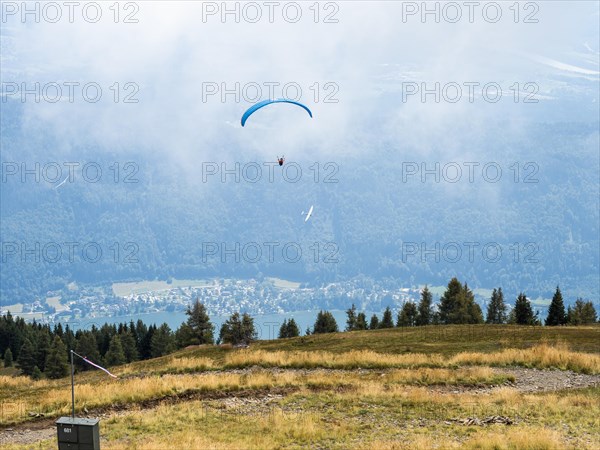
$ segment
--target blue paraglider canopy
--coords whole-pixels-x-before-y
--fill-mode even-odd
[[[308,107],[298,102],[292,100],[284,99],[274,99],[272,100],[264,100],[257,103],[252,106],[246,110],[241,119],[241,125],[244,126],[248,118],[256,111],[268,105],[275,103],[288,103],[296,105],[301,107],[308,112],[308,113],[312,119],[312,113]]]

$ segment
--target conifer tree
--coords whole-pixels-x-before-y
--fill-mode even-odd
[[[42,377],[42,373],[36,364],[31,374],[31,378],[34,380],[40,380]]]
[[[545,322],[545,326],[554,326],[563,325],[567,323],[566,317],[562,294],[558,286],[557,287],[548,310],[548,315]]]
[[[26,338],[19,352],[19,355],[17,359],[17,363],[19,367],[25,375],[32,375],[35,367],[37,367],[36,362],[35,351],[32,343],[30,339]]]
[[[294,319],[293,318],[289,320],[284,320],[280,328],[278,337],[281,339],[286,338],[296,337],[300,335],[299,329]]]
[[[139,348],[140,359],[148,359],[152,357],[151,344],[152,338],[157,329],[156,325],[152,324],[152,325],[148,326],[147,331],[145,334],[138,332],[140,336],[140,350]]]
[[[115,334],[109,342],[109,346],[104,358],[105,362],[108,366],[112,366],[124,364],[126,360],[121,341],[119,335]]]
[[[475,324],[484,324],[483,313],[480,306],[475,300],[474,294],[468,287],[465,282],[463,290],[466,300],[467,312],[467,316],[466,323]]]
[[[75,351],[80,355],[89,359],[95,363],[101,363],[101,358],[98,349],[95,336],[91,331],[86,331],[81,333],[79,339],[78,337]],[[80,369],[84,371],[91,370],[92,367],[79,358],[75,358],[75,363],[78,367]]]
[[[317,316],[313,329],[312,334],[328,333],[337,332],[339,331],[337,323],[331,312],[327,311],[320,311]]]
[[[287,328],[287,336],[288,338],[297,337],[300,335],[300,331],[298,326],[295,320],[293,318],[288,321]]]
[[[455,276],[448,284],[446,290],[440,299],[439,310],[439,319],[442,324],[447,324],[456,323],[455,320],[457,305],[457,299],[462,291],[462,286]]]
[[[379,324],[379,328],[383,329],[384,328],[392,328],[394,327],[393,316],[391,310],[388,305],[384,311],[382,320]]]
[[[354,331],[356,328],[356,308],[354,304],[352,304],[351,308],[346,311],[347,316],[346,327],[346,331]]]
[[[514,323],[521,325],[534,325],[536,321],[531,305],[529,301],[524,293],[520,293],[516,301],[514,309]]]
[[[596,322],[597,318],[597,314],[592,302],[590,301],[584,302],[584,300],[578,297],[573,308],[569,307],[567,317],[567,323],[570,325],[581,325],[592,324]]]
[[[457,278],[452,278],[448,285],[446,290],[441,298],[439,309],[439,320],[444,324],[476,324],[483,323],[483,315],[480,307],[475,301],[473,292],[469,289],[467,284],[461,285]]]
[[[230,318],[222,325],[219,337],[219,341],[225,343],[230,343],[234,345],[243,344],[247,344],[256,339],[257,335],[252,318],[245,312],[240,318],[239,312],[234,312]]]
[[[138,319],[135,326],[135,332],[132,332],[132,334],[136,339],[138,354],[141,359],[145,359],[149,356],[146,352],[146,345],[145,339],[148,332],[148,327],[144,324],[142,320]]]
[[[13,365],[13,358],[11,349],[8,347],[5,352],[4,357],[4,366],[5,368],[14,366]]]
[[[48,351],[49,351],[51,341],[49,332],[47,328],[42,328],[38,333],[38,337],[35,343],[34,342],[36,364],[42,373],[45,371],[45,363]]]
[[[433,318],[432,295],[427,286],[425,286],[421,293],[421,297],[418,306],[418,312],[416,320],[416,325],[423,326],[431,324]]]
[[[281,325],[279,330],[278,339],[282,339],[287,338],[287,327],[288,323],[287,319],[284,319],[283,323]]]
[[[70,357],[70,352],[71,350],[75,350],[77,343],[75,336],[73,332],[70,328],[68,324],[65,327],[64,333],[62,337],[61,338],[63,341],[65,345],[66,349],[66,354],[68,360]]]
[[[494,288],[491,296],[490,302],[488,306],[486,317],[486,324],[501,324],[505,323],[507,319],[506,314],[506,306],[504,302],[502,290],[501,288]]]
[[[61,338],[56,334],[48,351],[48,352],[45,364],[45,370],[44,372],[49,379],[57,379],[66,376],[69,372],[69,364],[68,366],[66,347]]]
[[[418,314],[416,305],[412,301],[407,301],[398,315],[397,324],[398,327],[411,327],[415,326]]]
[[[258,335],[254,323],[254,319],[247,313],[242,314],[242,342],[249,345],[253,341],[257,339]]]
[[[153,334],[151,342],[151,354],[153,358],[163,356],[169,354],[175,350],[175,340],[170,328],[167,323],[163,323],[160,327],[159,326],[154,334]]]
[[[377,315],[375,314],[373,314],[370,320],[369,327],[370,330],[373,330],[379,328],[379,319]]]
[[[361,312],[357,314],[355,329],[358,330],[367,330],[368,326],[365,313]]]
[[[126,362],[129,363],[135,361],[139,358],[135,339],[129,330],[125,326],[119,336],[122,346],[125,357]]]
[[[193,305],[186,310],[186,314],[188,315],[187,325],[191,331],[190,336],[190,341],[184,345],[195,345],[210,344],[214,343],[214,326],[210,321],[205,305],[196,299]]]

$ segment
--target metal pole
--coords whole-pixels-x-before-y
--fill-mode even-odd
[[[72,417],[74,420],[75,416],[74,393],[74,369],[73,356],[73,352],[72,348],[70,352],[71,366],[71,375],[72,401]]]

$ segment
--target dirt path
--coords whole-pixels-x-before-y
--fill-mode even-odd
[[[600,375],[593,375],[581,374],[570,371],[554,370],[547,370],[524,368],[503,368],[501,369],[494,369],[497,373],[511,375],[515,377],[515,382],[507,385],[516,389],[521,392],[535,392],[556,391],[566,389],[574,389],[600,386]]]
[[[515,378],[515,382],[506,382],[499,386],[430,386],[431,391],[446,394],[459,394],[465,392],[487,394],[504,387],[512,388],[524,393],[544,392],[600,386],[600,375],[592,375],[580,374],[570,371],[533,369],[529,368],[493,368],[494,372],[505,375],[509,375]],[[222,402],[224,407],[228,408],[252,405],[261,408],[298,389],[290,388],[273,388],[273,389],[208,392],[192,392],[155,399],[146,400],[140,403],[124,406],[111,406],[90,411],[85,417],[96,417],[104,420],[109,418],[127,414],[132,410],[140,409],[151,409],[162,403],[176,403],[194,400],[216,400]],[[28,445],[47,439],[53,438],[56,434],[55,422],[56,418],[44,418],[0,429],[0,446],[7,444]],[[359,372],[369,372],[365,368]]]
[[[506,381],[502,385],[494,386],[467,386],[463,385],[451,386],[431,386],[429,389],[435,392],[451,394],[457,394],[466,392],[478,394],[488,394],[502,388],[513,388],[522,393],[527,393],[544,392],[583,388],[600,386],[600,375],[589,375],[555,369],[545,369],[523,368],[514,367],[512,368],[491,368],[494,372],[500,375],[506,375],[514,377],[514,382]]]
[[[40,429],[34,430],[27,428],[18,430],[16,429],[9,429],[3,430],[0,434],[0,446],[5,444],[22,445],[26,445],[49,439],[56,436],[56,427],[49,428],[47,427]]]

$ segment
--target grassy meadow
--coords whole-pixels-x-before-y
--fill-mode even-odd
[[[600,384],[570,389],[549,389],[538,392],[521,392],[514,385],[515,377],[503,369],[515,367],[568,371],[600,380],[600,327],[446,326],[342,333],[257,342],[247,349],[233,349],[228,346],[202,346],[185,349],[169,356],[117,367],[113,371],[120,378],[112,379],[97,370],[76,374],[76,409],[79,415],[101,416],[102,449],[213,448],[217,449],[334,448],[380,449],[429,448],[522,449],[600,448]],[[12,375],[0,375],[0,430],[51,427],[54,419],[70,412],[70,378],[34,381]],[[0,448],[56,448],[54,437],[27,444],[7,443]],[[482,420],[500,416],[504,422],[482,424]]]

